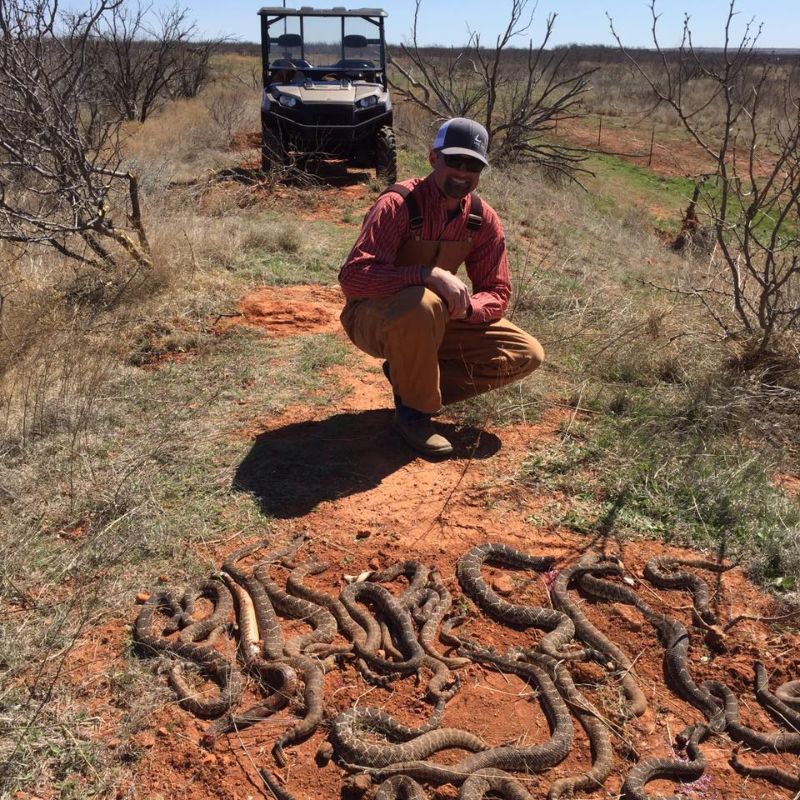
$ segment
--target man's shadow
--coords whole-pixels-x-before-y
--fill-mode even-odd
[[[341,413],[323,420],[295,423],[260,435],[236,471],[232,488],[250,493],[257,499],[264,514],[279,518],[301,517],[311,511],[321,502],[364,492],[379,486],[384,478],[419,457],[391,429],[391,412],[387,410],[371,410],[354,413]],[[468,426],[458,427],[445,423],[438,423],[439,430],[455,445],[454,458],[488,458],[500,449],[498,436]]]

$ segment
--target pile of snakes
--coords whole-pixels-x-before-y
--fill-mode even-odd
[[[620,794],[626,800],[644,800],[647,782],[661,778],[689,784],[702,776],[706,767],[701,745],[710,735],[736,742],[730,762],[739,773],[800,791],[800,775],[773,766],[748,764],[739,758],[739,746],[759,752],[800,754],[800,679],[771,690],[764,665],[755,663],[755,696],[776,721],[777,729],[765,733],[741,723],[737,695],[721,681],[695,681],[691,672],[689,630],[680,620],[653,610],[630,585],[619,559],[587,552],[571,565],[556,571],[554,557],[531,555],[496,542],[473,547],[457,561],[456,576],[463,592],[487,617],[519,631],[540,630],[526,647],[514,647],[503,653],[459,633],[464,619],[439,573],[418,561],[404,561],[387,569],[361,574],[336,596],[310,587],[306,577],[323,573],[329,565],[298,558],[303,537],[264,554],[265,542],[232,552],[218,575],[189,589],[161,588],[149,595],[134,624],[135,653],[167,665],[170,682],[183,708],[210,721],[201,743],[212,748],[218,736],[259,723],[301,696],[302,716],[273,743],[272,756],[279,767],[287,765],[285,749],[310,737],[321,726],[327,729],[329,742],[317,757],[331,759],[349,773],[366,773],[377,787],[376,800],[426,799],[423,784],[457,786],[461,800],[474,800],[488,796],[522,800],[532,798],[524,777],[548,771],[566,758],[574,742],[573,717],[583,729],[591,745],[591,763],[584,771],[551,781],[546,797],[551,800],[600,789],[614,769],[613,726],[576,685],[570,667],[579,662],[595,661],[624,696],[623,719],[641,716],[648,707],[631,657],[592,624],[582,610],[576,590],[593,601],[629,604],[652,626],[663,649],[663,670],[670,689],[699,711],[698,720],[676,736],[675,757],[646,759],[616,768],[627,773]],[[520,678],[534,690],[548,721],[551,736],[543,743],[490,746],[477,734],[440,725],[448,702],[460,689],[459,671],[472,662]],[[382,687],[403,676],[426,674],[430,716],[419,727],[406,726],[379,708],[359,705],[325,715],[325,672],[353,663],[366,681]],[[690,591],[696,622],[711,628],[718,622],[710,606],[708,584],[687,567],[721,573],[727,568],[715,562],[662,557],[648,561],[644,577],[657,588]],[[551,607],[538,607],[505,600],[482,575],[483,565],[529,571],[548,579]],[[260,771],[270,796],[291,800],[290,790],[266,767]],[[248,709],[240,709],[246,674],[259,685],[263,700]],[[216,686],[212,697],[200,696],[185,672],[188,666]],[[237,658],[226,657],[214,644],[218,636],[233,629],[236,635]],[[468,751],[458,762],[446,765],[428,758],[445,749]],[[304,633],[286,638],[279,618],[302,621]],[[200,599],[214,610],[200,615]]]

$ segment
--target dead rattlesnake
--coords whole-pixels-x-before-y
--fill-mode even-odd
[[[651,800],[645,791],[645,784],[658,778],[670,778],[685,783],[692,782],[701,777],[705,769],[705,759],[698,745],[707,737],[709,730],[706,725],[695,725],[687,729],[677,738],[684,743],[690,760],[684,761],[665,757],[648,759],[642,761],[631,769],[622,787],[622,800]],[[668,798],[659,798],[659,800],[682,800],[682,796],[672,796]]]
[[[370,707],[349,709],[337,715],[333,722],[330,737],[338,758],[349,767],[381,768],[400,762],[421,760],[444,749],[464,749],[476,752],[487,749],[485,742],[474,734],[455,728],[436,728],[444,707],[442,703],[441,710],[434,714],[434,719],[420,728],[411,728],[400,723],[382,710]],[[365,733],[377,733],[388,739],[401,740],[402,743],[373,744],[365,741]]]
[[[200,699],[183,678],[179,668],[171,670],[171,681],[180,699],[180,705],[199,717],[210,718],[218,717],[230,710],[240,699],[243,691],[243,681],[236,664],[231,662],[209,644],[195,641],[201,635],[208,636],[216,629],[224,625],[233,607],[231,595],[223,584],[217,581],[206,581],[197,589],[197,593],[209,599],[215,607],[212,613],[198,624],[186,624],[185,607],[174,590],[166,590],[153,593],[143,606],[134,624],[134,641],[137,652],[144,657],[162,655],[195,663],[202,672],[219,686],[219,695],[211,699]],[[174,630],[177,618],[192,633],[169,639],[163,635],[165,629],[155,630],[157,613],[173,621],[167,629]]]

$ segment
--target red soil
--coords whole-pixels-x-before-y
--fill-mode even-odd
[[[512,478],[526,456],[554,438],[567,413],[555,409],[536,422],[499,429],[489,421],[484,432],[441,422],[457,445],[457,457],[436,463],[416,457],[389,431],[389,390],[377,362],[364,356],[356,367],[337,368],[333,377],[352,390],[335,409],[299,404],[277,418],[257,419],[237,434],[251,441],[251,450],[239,467],[238,477],[277,523],[276,539],[282,541],[303,530],[311,536],[301,555],[329,560],[331,569],[311,582],[331,592],[339,592],[344,576],[414,557],[438,568],[456,600],[462,596],[453,572],[457,558],[478,542],[501,541],[528,552],[555,555],[561,568],[589,549],[617,552],[632,575],[640,577],[644,562],[655,554],[684,552],[652,542],[582,537],[567,529],[540,526],[534,519],[545,504],[568,502],[526,486]],[[126,668],[127,625],[138,611],[132,597],[129,619],[109,621],[71,654],[69,678],[85,692],[88,712],[97,720],[96,736],[135,759],[117,797],[242,798],[267,796],[256,767],[275,772],[297,798],[359,797],[358,792],[342,791],[348,774],[333,763],[319,767],[314,756],[328,734],[324,724],[309,740],[288,750],[289,767],[278,771],[269,752],[275,739],[291,725],[298,709],[288,709],[245,731],[222,738],[211,753],[199,745],[205,725],[167,698],[128,740],[119,731],[130,711],[119,707],[111,675]],[[674,735],[703,716],[664,684],[661,648],[650,625],[629,607],[584,601],[585,613],[635,660],[635,670],[650,705],[643,718],[622,722],[619,689],[598,667],[578,666],[573,670],[583,689],[616,727],[614,773],[604,788],[580,796],[613,799],[634,759],[669,754]],[[776,616],[775,606],[736,569],[726,572],[715,586],[715,606],[723,624],[741,614],[752,616],[733,625],[718,647],[697,628],[691,628],[691,670],[696,679],[719,678],[737,691],[746,723],[765,731],[775,727],[752,696],[753,660],[766,662],[773,686],[800,675],[800,638],[796,630],[753,618]],[[462,670],[462,689],[448,705],[444,724],[476,731],[490,743],[545,741],[549,731],[541,708],[521,679],[472,665]],[[325,287],[261,289],[240,302],[241,322],[263,328],[265,337],[337,330],[338,290]],[[349,665],[328,672],[325,682],[327,716],[356,704],[381,706],[406,722],[421,722],[431,711],[423,701],[428,678],[396,680],[388,689],[370,687]],[[702,747],[707,759],[706,778],[684,789],[685,797],[708,800],[791,798],[793,793],[760,780],[741,778],[728,763],[733,744],[724,736],[711,737]],[[512,585],[516,601],[548,605],[547,582],[532,573],[486,568],[485,575],[501,589]],[[525,778],[534,797],[543,797],[553,779],[586,769],[591,759],[583,730],[576,725],[573,751],[558,768]],[[500,647],[536,641],[541,631],[514,632],[485,618],[470,605],[469,636]],[[653,591],[645,581],[636,585],[650,604],[691,624],[690,599],[685,592]],[[798,774],[798,756],[744,755],[750,763],[779,765]],[[204,555],[217,564],[238,544],[233,531],[230,543]],[[656,781],[647,788],[655,794],[676,791],[668,781]],[[455,788],[428,789],[430,798],[455,798]],[[452,762],[455,752],[435,759]]]
[[[682,177],[693,178],[715,173],[715,160],[695,141],[673,136],[668,137],[662,132],[657,131],[650,156],[652,130],[645,125],[641,127],[628,126],[622,128],[604,125],[601,131],[596,120],[586,119],[575,119],[559,124],[558,136],[575,145],[594,151],[615,155],[630,163],[647,168],[656,174],[665,177]],[[772,166],[768,160],[755,159],[754,172],[763,177],[770,173]],[[743,154],[738,154],[739,168],[744,173]]]

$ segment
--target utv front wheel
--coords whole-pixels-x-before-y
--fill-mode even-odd
[[[393,129],[388,126],[383,126],[378,131],[376,138],[376,144],[375,165],[376,177],[383,180],[388,184],[395,183],[397,176],[396,149],[395,135]]]
[[[286,150],[279,135],[269,128],[263,128],[262,134],[261,159],[262,171],[269,172],[275,169],[285,166],[287,162],[287,157]]]

